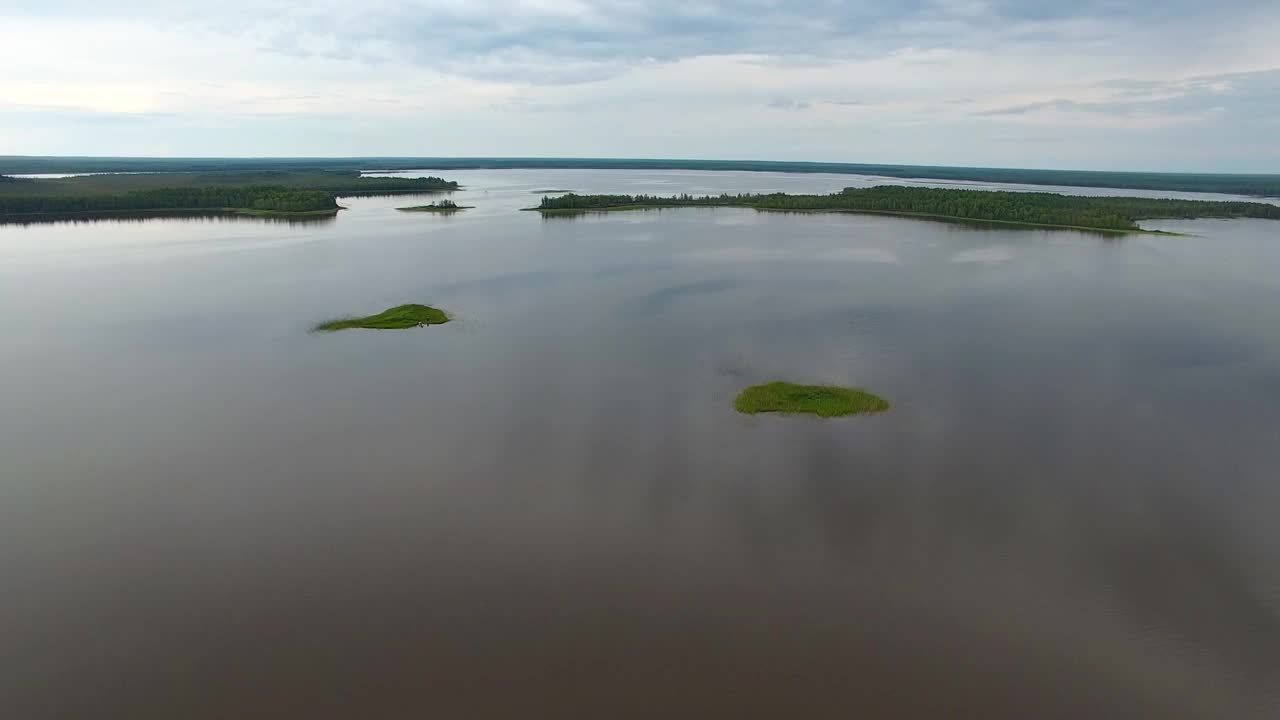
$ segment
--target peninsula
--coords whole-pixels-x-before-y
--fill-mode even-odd
[[[92,175],[57,178],[3,178],[0,182],[0,219],[52,215],[84,215],[130,212],[221,212],[258,215],[325,215],[340,211],[336,198],[368,195],[441,193],[457,190],[459,184],[436,177],[408,178],[361,177],[359,173],[342,171],[265,171],[261,172],[157,173]]]
[[[1119,233],[1147,232],[1138,225],[1139,220],[1170,218],[1257,218],[1280,219],[1280,206],[1255,202],[1228,202],[1120,197],[1073,196],[1052,193],[992,191],[894,186],[879,186],[868,188],[849,188],[827,195],[757,194],[725,194],[717,196],[582,195],[572,194],[556,197],[544,197],[537,208],[527,208],[548,215],[557,215],[666,208],[705,207],[744,207],[762,211],[805,212],[842,212],[899,215],[928,219],[1006,224],[1033,227],[1078,229]]]

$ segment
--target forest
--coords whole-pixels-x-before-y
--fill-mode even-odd
[[[108,194],[76,196],[6,196],[0,193],[0,215],[24,215],[44,213],[89,213],[149,210],[237,209],[288,213],[311,212],[339,209],[331,192],[316,190],[298,190],[275,186],[172,188],[134,191],[113,195]]]
[[[371,178],[349,171],[264,171],[249,173],[158,173],[94,175],[48,179],[28,179],[0,176],[0,215],[25,215],[45,213],[79,213],[164,210],[229,209],[287,213],[316,212],[339,209],[334,198],[344,196],[439,193],[459,189],[457,182],[435,177],[410,178],[404,177]]]
[[[300,171],[218,172],[196,173],[140,173],[88,175],[46,179],[7,178],[8,182],[0,183],[0,194],[64,195],[116,194],[138,190],[190,187],[233,186],[277,186],[301,190],[325,190],[340,196],[405,193],[446,192],[459,190],[458,182],[435,177],[363,177],[356,171]]]
[[[712,196],[584,195],[571,194],[544,198],[536,210],[549,214],[669,207],[751,207],[759,210],[836,211],[905,214],[955,219],[1071,227],[1118,231],[1139,231],[1138,220],[1164,218],[1227,218],[1248,217],[1280,219],[1280,206],[1250,202],[1225,202],[1119,197],[1087,197],[1035,192],[1014,192],[891,186],[878,186],[870,188],[849,188],[827,195],[745,194]]]

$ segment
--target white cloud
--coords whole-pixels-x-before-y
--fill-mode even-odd
[[[1280,48],[1271,38],[1280,10],[1265,2],[1229,2],[1211,7],[1177,1],[1162,9],[1026,1],[920,0],[893,5],[875,2],[727,3],[621,0],[463,0],[335,2],[112,3],[57,0],[10,9],[0,0],[6,38],[0,56],[8,70],[0,81],[0,153],[134,154],[164,145],[181,154],[282,155],[308,154],[666,156],[1074,167],[1274,171],[1274,155],[1255,152],[1280,112]]]

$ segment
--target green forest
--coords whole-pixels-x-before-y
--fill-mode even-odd
[[[459,188],[457,183],[439,178],[362,177],[356,172],[334,171],[268,171],[249,173],[174,173],[97,175],[50,179],[25,179],[0,176],[0,215],[16,215],[170,210],[227,209],[288,213],[335,211],[339,209],[335,198],[345,196],[450,192]]]
[[[115,195],[64,196],[27,196],[7,197],[0,193],[0,214],[81,213],[151,210],[236,209],[296,213],[339,209],[332,193],[318,190],[296,190],[275,186],[176,188],[134,191]]]
[[[554,214],[650,208],[701,207],[748,207],[760,210],[803,211],[836,211],[905,214],[967,220],[1075,227],[1117,231],[1139,231],[1138,220],[1164,218],[1227,218],[1248,217],[1280,219],[1280,206],[1250,202],[1221,202],[1123,197],[1086,197],[1034,192],[1016,192],[889,186],[847,189],[827,195],[745,194],[712,196],[584,195],[571,194],[544,198],[537,209],[545,214]]]

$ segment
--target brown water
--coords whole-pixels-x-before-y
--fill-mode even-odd
[[[993,230],[884,217],[756,214],[748,210],[681,210],[546,220],[514,209],[536,203],[536,187],[628,192],[827,191],[852,183],[848,177],[686,172],[479,171],[452,173],[469,188],[454,198],[477,209],[449,217],[397,214],[405,198],[350,199],[336,221],[302,224],[210,219],[0,226],[0,307],[6,308],[0,366],[0,718],[779,718],[1280,718],[1280,223],[1258,221],[1163,222],[1191,237],[1107,237],[1060,231]],[[890,414],[838,420],[737,416],[731,401],[741,386],[775,378],[866,385],[895,403]],[[309,334],[315,321],[420,301],[451,309],[459,322],[416,331]]]

